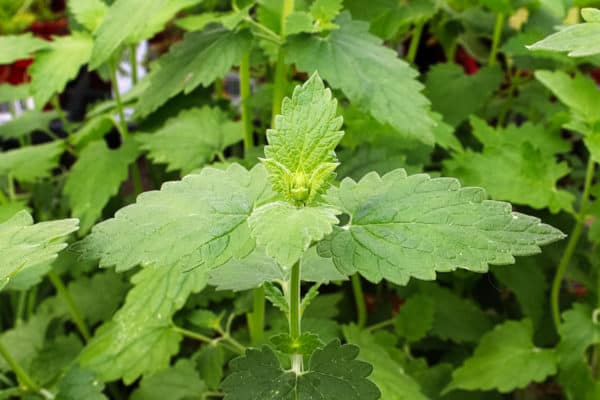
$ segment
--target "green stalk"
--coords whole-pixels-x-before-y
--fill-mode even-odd
[[[15,315],[15,325],[18,325],[22,323],[24,314],[26,301],[27,297],[27,291],[23,290],[19,294],[16,312]]]
[[[357,322],[358,326],[362,329],[365,325],[367,320],[366,305],[360,277],[358,274],[354,274],[351,278],[357,313]]]
[[[300,285],[301,281],[300,266],[299,262],[296,262],[292,268],[289,284],[289,311],[288,315],[289,329],[291,339],[295,340],[301,336],[301,300]],[[302,372],[303,368],[302,364],[303,360],[301,354],[294,354],[291,356],[292,364],[292,370],[298,374]]]
[[[425,20],[421,20],[415,24],[413,31],[411,40],[407,54],[407,61],[412,64],[415,60],[422,34],[425,23]]]
[[[243,54],[241,61],[239,73],[240,73],[240,85],[241,107],[241,112],[242,122],[244,129],[244,151],[246,156],[249,150],[251,150],[254,145],[250,103],[250,96],[251,92],[250,83],[250,52],[248,51]]]
[[[502,29],[504,24],[504,18],[505,18],[503,13],[499,13],[496,15],[496,19],[494,28],[492,46],[489,58],[489,65],[494,65],[496,62],[498,48],[502,33]]]
[[[279,114],[281,110],[281,103],[284,96],[287,84],[287,79],[288,67],[285,63],[285,51],[282,44],[279,48],[277,61],[275,69],[275,74],[273,94],[272,113],[272,117],[271,126],[274,126],[275,116]],[[283,6],[280,24],[281,24],[280,37],[283,44],[285,40],[286,35],[285,30],[285,23],[288,15],[292,13],[294,9],[294,0],[283,0]]]
[[[7,363],[12,369],[21,385],[24,389],[33,391],[37,392],[41,389],[39,387],[23,368],[12,356],[0,341],[0,355],[5,359]]]
[[[58,294],[67,304],[74,322],[86,342],[90,339],[91,335],[85,323],[81,313],[77,305],[62,281],[56,272],[51,270],[48,274],[49,279],[54,286]]]
[[[553,322],[557,332],[561,323],[560,314],[559,299],[561,284],[567,268],[569,264],[582,232],[593,179],[595,168],[595,163],[590,156],[587,163],[586,173],[583,193],[579,210],[576,216],[576,223],[571,233],[566,247],[555,274],[551,290],[551,298],[550,298]]]
[[[247,320],[250,337],[253,344],[257,344],[263,342],[264,338],[265,309],[265,304],[266,304],[264,288],[262,286],[253,290],[253,311],[247,314]]]
[[[73,133],[70,127],[70,124],[66,115],[62,109],[60,103],[58,95],[56,95],[51,99],[51,103],[54,109],[57,113],[60,120],[63,126],[64,131],[66,132],[68,136],[71,136]]]
[[[130,62],[131,70],[131,74],[132,84],[135,85],[138,83],[137,62],[137,44],[134,44],[129,47]]]
[[[392,319],[385,320],[378,323],[372,325],[366,328],[366,331],[372,332],[381,329],[389,327],[393,325],[395,321],[395,318],[390,318]]]

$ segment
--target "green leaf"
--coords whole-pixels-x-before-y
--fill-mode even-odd
[[[104,20],[108,7],[102,0],[79,0],[67,2],[67,5],[70,12],[78,22],[90,32],[94,32],[102,22]]]
[[[295,354],[310,355],[318,348],[323,347],[323,344],[319,338],[319,336],[313,333],[306,332],[294,339],[288,334],[283,333],[270,338],[270,340],[278,351],[287,354]]]
[[[174,366],[142,379],[139,388],[134,391],[131,396],[131,400],[162,400],[166,399],[173,400],[184,400],[192,398],[198,398],[206,389],[204,382],[200,380],[199,376],[194,367],[193,362],[187,359],[180,359]]]
[[[204,108],[183,110],[175,117],[170,119],[159,129],[152,134],[141,135],[135,137],[141,144],[141,148],[149,152],[149,157],[158,163],[167,163],[167,171],[181,170],[184,175],[196,169],[213,160],[216,155],[222,152],[229,146],[242,140],[243,132],[241,123],[231,121],[219,108],[202,107]]]
[[[37,131],[50,132],[49,126],[51,122],[58,117],[58,113],[55,111],[44,112],[37,110],[31,110],[20,115],[16,118],[8,121],[0,125],[0,137],[18,139],[23,137],[32,132]]]
[[[375,400],[380,398],[381,394],[375,385],[366,378],[371,374],[372,368],[369,364],[355,359],[359,351],[358,347],[351,345],[343,345],[336,339],[328,344],[322,349],[316,350],[311,357],[306,371],[299,375],[292,371],[283,369],[273,350],[265,345],[262,349],[247,349],[245,356],[234,359],[230,364],[232,371],[222,384],[222,388],[225,393],[224,400],[248,400],[261,399],[286,400],[291,398],[295,394],[297,400],[337,400],[342,398],[349,400]]]
[[[310,11],[312,15],[316,21],[319,27],[330,27],[332,20],[339,14],[343,7],[343,0],[315,0],[310,7]]]
[[[428,280],[434,279],[437,271],[450,271],[460,268],[478,272],[488,271],[488,264],[500,265],[514,263],[514,257],[540,253],[539,246],[562,239],[565,235],[551,226],[540,223],[539,219],[522,214],[512,212],[510,204],[485,200],[485,191],[480,188],[461,188],[456,178],[432,178],[424,174],[407,176],[404,170],[398,169],[381,177],[375,173],[370,173],[358,182],[345,178],[338,188],[331,188],[324,198],[329,204],[342,210],[351,217],[347,225],[335,228],[332,236],[320,245],[320,254],[331,256],[338,269],[348,275],[358,272],[374,283],[384,279],[403,285],[412,277]]]
[[[367,362],[373,366],[373,372],[371,379],[377,386],[381,392],[381,398],[387,400],[429,400],[421,391],[418,383],[413,380],[404,370],[404,369],[384,347],[377,343],[373,335],[367,331],[362,331],[354,325],[344,327],[343,332],[348,342],[357,345],[361,350],[359,359]]]
[[[25,370],[29,370],[32,362],[38,352],[43,346],[48,326],[51,319],[51,315],[35,314],[26,321],[9,330],[4,331],[0,336],[0,341],[5,348],[10,349],[10,353],[18,364],[22,366]],[[3,357],[0,357],[0,371],[11,371],[12,368]]]
[[[308,249],[303,255],[300,261],[301,275],[301,279],[305,281],[321,283],[327,283],[335,281],[343,281],[348,279],[346,275],[342,274],[335,266],[331,258],[320,257],[317,252],[317,246],[315,245]]]
[[[59,336],[53,340],[46,342],[32,360],[30,368],[30,374],[34,381],[41,385],[47,385],[53,382],[75,359],[83,346],[79,338],[73,334],[66,336]]]
[[[223,369],[225,362],[225,354],[222,346],[217,343],[209,343],[201,348],[195,358],[196,362],[196,366],[201,377],[210,389],[218,389],[223,377]]]
[[[56,37],[47,47],[36,53],[33,63],[28,70],[32,79],[30,89],[33,95],[37,109],[42,109],[46,104],[54,95],[63,91],[67,83],[76,77],[81,67],[88,62],[91,54],[93,42],[90,36],[80,33],[74,33],[69,36]]]
[[[320,76],[316,73],[301,86],[296,87],[291,98],[285,98],[282,103],[281,114],[276,116],[274,129],[267,130],[268,145],[264,149],[265,157],[262,161],[270,172],[274,188],[292,202],[311,203],[319,193],[325,189],[337,164],[334,150],[344,134],[340,129],[343,119],[336,115],[337,101],[333,98],[329,89],[325,88]]]
[[[441,63],[433,66],[427,75],[425,94],[431,101],[433,109],[443,115],[443,120],[453,127],[457,126],[471,115],[482,109],[491,98],[504,79],[504,75],[500,67],[496,66],[482,68],[479,72],[473,75],[466,75],[458,64],[451,63]],[[465,93],[470,94],[465,97]]]
[[[254,210],[248,221],[253,236],[259,246],[265,247],[267,255],[274,258],[284,267],[290,268],[296,263],[313,242],[319,241],[332,232],[333,225],[338,223],[336,216],[340,212],[334,208],[325,206],[317,206],[297,207],[287,202],[277,201],[262,206]]]
[[[487,390],[496,389],[502,393],[506,393],[518,388],[524,388],[531,382],[543,382],[547,377],[556,373],[556,357],[553,349],[541,349],[535,346],[532,341],[533,330],[530,320],[522,321],[509,321],[497,326],[490,332],[483,336],[472,357],[466,360],[463,365],[454,371],[452,381],[445,391],[457,389],[474,390]]]
[[[104,63],[122,46],[126,44],[135,44],[154,35],[158,31],[162,30],[165,24],[183,9],[197,4],[201,0],[157,0],[150,2],[142,0],[116,0],[108,9],[105,16],[95,32],[94,37],[94,46],[90,66],[94,70]]]
[[[191,32],[186,34],[182,41],[172,46],[167,54],[161,57],[149,76],[150,85],[141,97],[136,107],[136,112],[141,116],[146,116],[180,92],[189,93],[200,85],[207,87],[216,79],[221,78],[235,65],[239,63],[243,54],[250,45],[251,37],[247,29],[235,32],[229,31],[224,28],[211,26],[200,32]],[[121,30],[116,30],[121,36]]]
[[[562,140],[558,131],[550,130],[545,126],[526,123],[520,126],[510,125],[506,128],[491,128],[485,121],[472,117],[473,134],[483,145],[483,151],[477,152],[470,150],[454,154],[452,159],[444,161],[445,173],[458,178],[466,185],[484,187],[492,198],[530,206],[537,209],[549,208],[551,212],[556,213],[562,210],[572,211],[572,205],[575,199],[574,195],[567,191],[558,189],[557,184],[560,179],[569,174],[570,170],[566,162],[557,163],[556,159],[557,155],[568,151],[570,146],[566,141]]]
[[[117,194],[121,183],[128,177],[129,165],[137,159],[139,152],[137,143],[130,139],[125,139],[119,148],[114,150],[108,148],[104,140],[95,141],[86,146],[73,166],[65,182],[64,193],[68,197],[72,212],[72,216],[80,219],[82,232],[87,232],[94,223],[101,215],[104,207],[111,197]]]
[[[170,267],[162,266],[148,266],[132,277],[134,288],[128,293],[124,306],[114,315],[113,319],[100,327],[81,354],[79,360],[82,366],[93,371],[104,381],[110,381],[122,378],[126,384],[130,384],[141,375],[150,375],[168,367],[170,358],[178,352],[181,335],[173,329],[171,318],[176,311],[183,307],[189,295],[204,289],[206,282],[205,272],[200,269],[190,270],[182,265]]]
[[[242,259],[232,259],[209,272],[209,284],[215,286],[219,290],[243,291],[258,287],[260,287],[263,283],[278,280],[282,281],[287,279],[287,275],[280,265],[272,258],[266,255],[263,249],[257,249]]]
[[[113,129],[114,125],[112,117],[106,114],[101,114],[101,115],[93,117],[87,121],[72,135],[68,139],[72,145],[79,149],[83,149],[91,142],[101,139]]]
[[[108,398],[102,394],[105,385],[98,381],[92,372],[75,366],[67,373],[60,383],[55,400],[79,400],[83,399],[90,400],[108,400]]]
[[[564,321],[559,329],[561,340],[557,349],[559,368],[558,378],[569,400],[594,400],[600,392],[600,384],[594,380],[592,372],[587,362],[587,351],[589,347],[600,343],[600,322],[597,315],[598,311],[594,311],[586,304],[575,303],[571,309],[563,313]]]
[[[312,32],[316,29],[313,24],[313,17],[310,13],[303,11],[295,11],[286,16],[285,27],[285,32],[287,36],[305,32],[308,33]]]
[[[423,294],[418,294],[410,297],[401,307],[400,310],[396,316],[394,321],[394,325],[396,333],[410,342],[418,341],[426,336],[433,326],[435,313],[435,303],[433,299]]]
[[[120,209],[113,218],[96,225],[87,237],[75,247],[84,257],[100,259],[100,265],[104,267],[115,265],[118,271],[124,271],[138,265],[156,264],[164,267],[182,265],[188,270],[200,267],[204,270],[220,265],[232,258],[243,258],[255,248],[255,242],[251,239],[247,219],[254,208],[273,196],[267,177],[267,172],[261,164],[248,171],[237,164],[232,164],[226,171],[206,167],[199,174],[189,175],[180,181],[165,183],[160,191],[146,192],[139,196],[136,204]]]
[[[25,211],[20,211],[7,221],[0,224],[0,251],[2,255],[0,262],[0,289],[19,272],[56,258],[58,252],[66,247],[65,236],[77,230],[78,220],[74,219],[59,220],[34,224],[31,216]]]
[[[26,182],[35,182],[37,179],[49,176],[52,169],[58,165],[59,156],[63,153],[64,147],[63,141],[55,141],[49,143],[38,145],[29,146],[5,152],[0,154],[0,175],[6,175],[10,174],[15,180]]]
[[[21,100],[29,97],[29,90],[30,92],[29,84],[24,84],[14,85],[6,83],[2,83],[0,86],[0,103],[9,102],[17,100]],[[0,126],[3,127],[7,122]]]
[[[31,54],[48,46],[50,42],[41,39],[33,36],[29,33],[19,35],[6,35],[0,36],[0,47],[2,51],[0,54],[0,64],[9,64],[17,60],[29,58]]]
[[[598,10],[593,10],[596,12],[585,11],[590,9],[582,9],[582,15],[587,18],[588,22],[565,27],[559,31],[527,47],[531,50],[546,50],[566,52],[572,57],[580,57],[600,54],[600,21],[593,14],[597,15]]]
[[[421,92],[423,86],[415,79],[417,73],[392,50],[382,45],[381,40],[368,32],[369,25],[365,22],[352,20],[349,13],[344,12],[334,21],[341,28],[331,31],[327,37],[301,35],[289,38],[286,47],[287,60],[296,64],[301,71],[312,73],[316,69],[332,88],[339,89],[348,97],[353,104],[370,113],[381,123],[388,123],[397,130],[423,142],[432,144],[434,140],[432,129],[436,123],[429,116],[428,110],[429,102]]]

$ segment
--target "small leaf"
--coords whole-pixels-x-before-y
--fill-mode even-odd
[[[288,334],[281,334],[271,337],[270,340],[278,351],[287,354],[295,354],[310,355],[318,348],[323,346],[323,344],[319,338],[319,336],[313,333],[306,332],[294,339]]]
[[[435,302],[428,296],[422,294],[418,294],[409,298],[402,306],[394,321],[394,325],[396,333],[410,342],[415,342],[425,337],[429,330],[433,327],[435,311]]]
[[[93,33],[103,21],[108,8],[106,4],[101,0],[80,0],[76,1],[71,1],[67,3],[68,8],[71,14],[74,16],[78,23],[85,27],[88,31]]]
[[[275,307],[279,310],[286,315],[289,313],[289,303],[281,289],[277,286],[270,282],[266,282],[264,285],[265,296],[268,301]]]
[[[210,389],[218,389],[223,377],[223,370],[225,362],[225,353],[223,347],[216,343],[209,343],[201,348],[195,357],[196,363],[196,367],[201,377]]]
[[[530,320],[522,321],[509,321],[497,326],[490,332],[483,336],[472,357],[466,360],[463,365],[454,371],[452,381],[445,391],[458,389],[473,390],[487,390],[496,389],[502,393],[506,393],[518,388],[524,388],[531,382],[541,382],[550,376],[556,373],[556,357],[553,349],[541,349],[535,346],[532,341],[533,330]]]
[[[199,377],[192,362],[187,359],[179,359],[175,365],[152,375],[143,378],[138,388],[131,395],[131,400],[162,400],[166,399],[173,400],[185,400],[191,398],[198,398],[202,393],[206,391],[206,386]]]
[[[60,141],[56,141],[48,143],[24,147],[18,149],[0,153],[0,175],[11,175],[15,180],[26,182],[35,182],[37,179],[46,177],[50,175],[50,171],[58,165],[59,156],[64,152],[64,144]]]

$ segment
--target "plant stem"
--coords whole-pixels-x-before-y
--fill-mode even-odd
[[[16,375],[18,380],[23,387],[27,390],[35,391],[39,391],[39,387],[34,381],[21,366],[12,356],[0,341],[0,354],[6,361]]]
[[[64,131],[68,134],[67,135],[71,136],[73,132],[72,131],[70,127],[70,124],[67,117],[61,107],[58,95],[54,95],[51,100],[51,103],[54,109],[57,113],[60,120],[63,126]]]
[[[221,339],[217,338],[212,338],[196,332],[174,325],[173,326],[174,331],[186,337],[202,342],[211,344],[220,341],[222,345],[233,352],[237,354],[243,354],[246,348],[234,339],[227,335],[223,336]]]
[[[595,169],[595,163],[591,156],[587,163],[586,173],[583,193],[579,210],[576,216],[576,223],[571,233],[566,247],[555,274],[551,290],[551,298],[550,298],[553,322],[557,332],[561,323],[560,314],[559,299],[561,283],[582,232],[586,212]]]
[[[365,325],[367,320],[366,305],[360,277],[357,273],[351,276],[352,287],[356,305],[357,315],[357,322],[358,326],[362,329]]]
[[[16,312],[15,315],[15,325],[18,325],[22,323],[25,309],[25,305],[27,297],[27,291],[23,290],[19,294]]]
[[[414,63],[421,38],[423,30],[425,24],[425,20],[421,20],[415,24],[413,31],[411,40],[407,54],[406,60],[410,63]]]
[[[241,113],[242,122],[244,129],[244,152],[246,156],[249,150],[251,150],[254,145],[251,113],[250,104],[250,94],[251,90],[250,83],[250,51],[246,51],[242,57],[239,70],[240,78]]]
[[[365,330],[370,331],[370,332],[388,327],[393,325],[395,320],[394,318],[390,318],[392,319],[385,320],[367,327]]]
[[[301,281],[300,266],[299,262],[296,262],[292,268],[289,286],[289,307],[290,307],[288,315],[289,321],[289,330],[291,339],[295,340],[301,336],[301,300],[300,285]],[[292,370],[297,373],[301,373],[303,368],[302,365],[302,354],[294,354],[291,356],[292,362]]]
[[[253,290],[253,311],[247,314],[247,320],[250,337],[253,344],[261,343],[264,339],[265,306],[266,302],[264,287],[260,287]]]
[[[189,330],[182,328],[178,326],[173,326],[173,329],[178,333],[179,333],[184,336],[187,337],[203,342],[208,343],[212,343],[214,339],[205,335]]]
[[[132,85],[136,85],[138,82],[138,73],[137,69],[138,65],[137,60],[137,44],[132,44],[129,48],[131,75]]]
[[[281,103],[285,93],[286,88],[288,67],[285,63],[285,49],[281,44],[278,51],[278,56],[275,71],[274,87],[273,92],[272,115],[271,125],[273,128],[275,121],[275,117],[281,112]],[[283,6],[280,24],[281,25],[280,36],[282,44],[285,40],[286,35],[285,30],[285,23],[288,15],[292,13],[294,9],[294,0],[283,0]]]
[[[489,58],[489,65],[494,65],[496,62],[498,48],[502,33],[504,22],[504,18],[505,18],[503,13],[499,13],[496,15],[496,19],[494,28],[492,46]]]
[[[55,271],[51,270],[48,274],[49,279],[57,291],[58,295],[63,298],[63,299],[67,304],[74,322],[86,342],[90,339],[91,335],[85,323],[81,313],[77,305],[62,281],[58,275]]]

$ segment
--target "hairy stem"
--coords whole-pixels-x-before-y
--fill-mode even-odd
[[[251,340],[253,344],[261,343],[264,339],[265,306],[266,302],[264,289],[262,286],[253,290],[253,311],[247,314],[247,321]]]
[[[56,272],[51,270],[48,274],[49,279],[55,288],[58,294],[67,304],[72,317],[75,324],[86,342],[90,339],[91,336],[86,324],[78,307],[68,290]]]
[[[250,52],[248,51],[243,54],[241,61],[239,73],[240,75],[240,85],[241,107],[241,115],[244,132],[244,151],[246,156],[249,150],[251,150],[254,144],[251,113],[250,104]]]
[[[584,223],[585,215],[590,195],[590,191],[592,184],[595,168],[595,163],[590,156],[587,164],[585,180],[583,193],[579,210],[576,216],[576,223],[569,237],[569,240],[555,273],[551,290],[551,298],[550,298],[553,322],[557,332],[561,323],[560,314],[559,299],[561,284],[567,268],[569,264],[582,232]]]
[[[353,292],[355,300],[356,307],[357,313],[357,323],[360,328],[363,328],[365,325],[367,320],[366,305],[360,277],[358,274],[354,274],[351,278]]]
[[[6,361],[16,375],[18,380],[23,387],[24,385],[24,389],[38,392],[40,389],[33,379],[27,373],[21,365],[14,359],[10,353],[4,346],[0,340],[0,354]]]
[[[503,13],[499,13],[496,15],[496,19],[493,34],[492,45],[489,57],[489,65],[494,65],[496,62],[498,48],[500,41],[505,17]]]
[[[420,42],[423,30],[425,24],[425,20],[422,20],[416,23],[412,33],[412,37],[410,43],[406,58],[409,63],[414,63]]]

